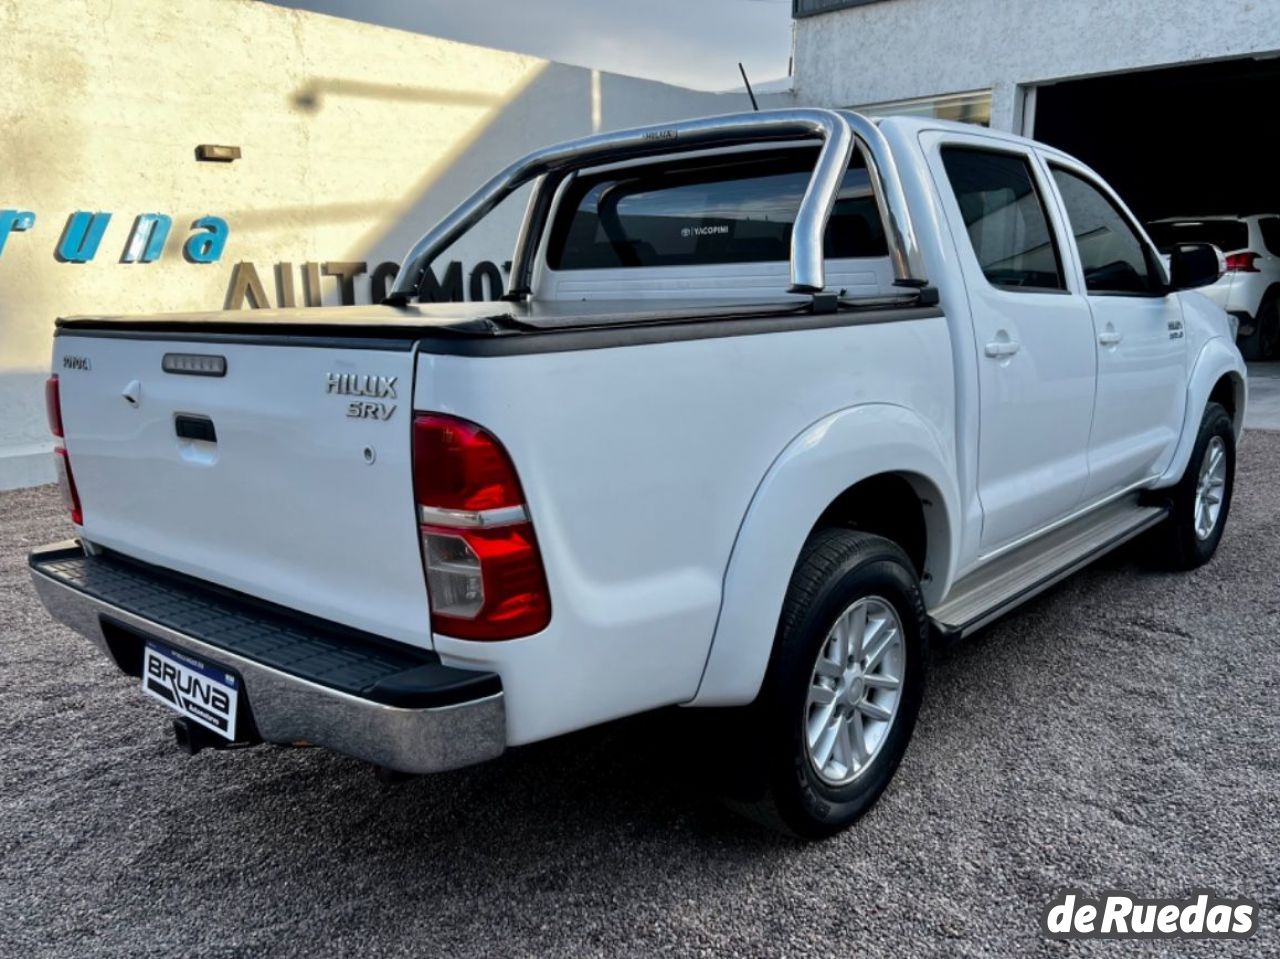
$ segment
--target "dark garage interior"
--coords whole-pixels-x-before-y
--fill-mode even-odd
[[[1077,156],[1108,180],[1143,221],[1172,216],[1236,215],[1280,212],[1280,159],[1272,129],[1280,93],[1280,58],[1246,58],[1062,82],[1037,88],[1034,137]]]

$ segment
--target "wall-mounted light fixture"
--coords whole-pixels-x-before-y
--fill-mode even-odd
[[[195,151],[197,160],[211,162],[222,162],[229,163],[241,158],[241,150],[240,146],[209,144],[199,144]]]

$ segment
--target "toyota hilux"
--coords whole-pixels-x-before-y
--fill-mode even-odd
[[[904,757],[924,691],[927,641],[966,636],[1122,543],[1143,535],[1162,564],[1188,570],[1213,556],[1228,516],[1246,398],[1246,372],[1223,311],[1194,290],[1219,278],[1214,249],[1182,243],[1165,263],[1129,209],[1094,171],[1059,150],[1008,134],[922,118],[869,119],[848,111],[793,109],[700,119],[597,135],[539,150],[501,170],[414,245],[382,305],[59,319],[46,400],[74,538],[32,552],[29,568],[43,603],[171,711],[187,746],[314,743],[399,773],[428,773],[485,761],[510,748],[664,706],[726,711],[739,746],[709,751],[733,765],[733,799],[763,820],[803,837],[829,835],[875,803]],[[431,261],[518,190],[527,197],[501,302],[422,303]]]

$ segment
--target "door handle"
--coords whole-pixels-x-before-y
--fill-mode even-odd
[[[199,440],[213,443],[217,442],[216,430],[212,419],[206,416],[187,414],[176,414],[175,419],[175,433],[179,438],[191,440]]]
[[[1017,341],[1011,340],[998,340],[987,343],[985,347],[985,355],[992,358],[1002,358],[1011,356],[1017,353],[1020,349],[1020,345]]]
[[[1098,335],[1098,341],[1102,346],[1111,347],[1118,345],[1123,339],[1123,335],[1117,331],[1113,330],[1106,330]]]

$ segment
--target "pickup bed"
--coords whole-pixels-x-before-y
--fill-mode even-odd
[[[187,748],[261,742],[320,744],[393,771],[424,774],[490,759],[511,747],[663,706],[716,708],[738,726],[741,748],[721,757],[740,807],[799,836],[823,836],[852,822],[880,796],[905,752],[924,688],[925,646],[931,636],[965,636],[1119,544],[1145,533],[1161,563],[1187,569],[1211,558],[1227,519],[1246,396],[1245,370],[1223,312],[1191,289],[1218,277],[1213,249],[1184,245],[1164,264],[1129,211],[1096,174],[1063,153],[1021,138],[943,122],[799,109],[696,120],[587,138],[532,153],[494,177],[413,247],[383,306],[59,319],[47,400],[75,539],[33,552],[30,571],[44,603],[174,711]],[[512,259],[511,293],[500,303],[418,303],[429,262],[520,187],[530,194]]]

